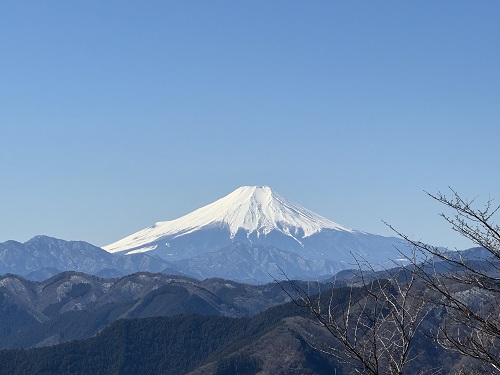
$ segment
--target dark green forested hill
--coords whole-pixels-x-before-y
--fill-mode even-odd
[[[96,337],[85,341],[75,341],[54,346],[27,350],[13,350],[0,352],[0,360],[3,374],[168,374],[182,374],[228,343],[229,338],[244,332],[248,323],[248,319],[227,318],[204,316],[175,316],[167,317],[121,320],[113,324]]]
[[[222,353],[230,353],[248,342],[254,341],[281,323],[284,318],[295,315],[295,311],[288,306],[278,307],[252,318],[230,318],[213,316],[183,315],[178,316],[120,320],[104,330],[96,337],[83,341],[75,341],[54,346],[24,350],[0,350],[0,361],[3,374],[183,374],[209,359],[220,361],[219,372],[229,371],[234,367],[244,364],[248,371],[259,368],[259,360],[250,356],[234,356],[229,360],[223,361]]]
[[[140,318],[186,314],[208,315],[234,317],[250,317],[270,307],[285,303],[289,298],[276,283],[264,285],[247,285],[219,279],[209,279],[200,281],[184,277],[159,274],[143,273],[132,274],[119,279],[102,279],[94,276],[73,272],[65,272],[41,282],[33,282],[16,275],[7,275],[0,277],[0,348],[7,349],[37,347],[90,338],[118,319]]]

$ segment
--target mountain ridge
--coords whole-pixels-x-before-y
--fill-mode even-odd
[[[96,246],[84,241],[68,241],[43,235],[38,235],[23,243],[11,240],[0,244],[0,274],[16,274],[31,278],[37,280],[68,270],[85,272],[103,277],[114,277],[141,271],[159,272],[167,269],[174,274],[183,274],[172,263],[146,254],[136,254],[126,257],[116,254],[111,254]]]

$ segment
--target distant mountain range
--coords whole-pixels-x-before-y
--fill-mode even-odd
[[[218,277],[252,283],[262,283],[285,277],[313,280],[327,278],[344,269],[357,267],[355,258],[376,268],[391,267],[400,262],[402,257],[401,252],[407,251],[407,245],[399,238],[380,236],[348,228],[314,213],[282,196],[266,186],[245,186],[216,201],[175,220],[159,222],[102,248],[80,241],[65,241],[44,236],[38,236],[23,244],[13,241],[0,244],[0,273],[14,273],[36,280],[41,280],[59,272],[71,270],[85,272],[104,277],[121,276],[140,271],[158,272],[191,276],[197,278]]]
[[[100,248],[82,241],[66,241],[46,236],[37,236],[24,243],[13,241],[0,242],[0,274],[16,274],[35,280],[42,280],[64,271],[79,271],[103,277],[116,277],[140,271],[161,272],[172,274],[183,274],[166,261],[146,254],[137,254],[125,257],[109,253]]]

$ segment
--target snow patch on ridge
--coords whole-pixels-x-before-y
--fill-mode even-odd
[[[127,252],[127,255],[131,254],[135,254],[147,252],[155,249],[156,247],[157,249],[157,245],[153,245],[155,246],[147,246]]]

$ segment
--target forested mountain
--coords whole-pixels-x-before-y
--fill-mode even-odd
[[[362,370],[360,363],[341,359],[331,351],[346,352],[340,342],[324,327],[319,326],[310,309],[299,300],[287,303],[288,296],[277,283],[261,286],[251,286],[219,279],[199,281],[183,277],[170,277],[160,274],[139,273],[119,279],[103,279],[79,273],[63,273],[44,282],[33,282],[11,275],[0,279],[0,315],[4,348],[42,346],[38,348],[0,350],[0,362],[4,374],[154,374],[158,373],[202,375],[249,374],[350,374],[355,369]],[[397,294],[397,288],[404,284],[404,273],[391,281],[373,277],[369,289],[353,272],[343,285],[328,291],[328,284],[315,285],[323,290],[314,298],[316,291],[310,283],[296,282],[283,285],[293,295],[300,290],[310,293],[312,300],[324,308],[332,308],[332,314],[342,316],[348,304],[353,311],[363,311],[377,300],[365,299],[378,290]],[[431,334],[443,321],[446,314],[441,308],[428,306],[409,346],[409,354],[413,359],[404,374],[436,373],[451,374],[468,360],[448,351],[433,341]],[[371,331],[369,324],[356,334],[359,342],[370,343]],[[388,327],[373,325],[383,334]],[[461,287],[457,293],[466,292]],[[416,286],[419,291],[425,286]]]
[[[107,279],[76,272],[65,272],[41,282],[30,281],[15,275],[6,275],[0,278],[0,334],[2,374],[144,374],[157,373],[203,375],[208,374],[350,374],[356,370],[363,371],[363,364],[352,353],[363,353],[364,358],[372,358],[373,344],[382,345],[374,353],[381,353],[378,366],[386,369],[388,358],[407,345],[407,359],[403,364],[403,374],[420,374],[491,373],[492,368],[468,355],[448,350],[436,340],[436,333],[462,334],[476,328],[455,319],[453,305],[442,304],[438,290],[429,291],[424,280],[441,270],[434,288],[444,285],[448,294],[458,302],[467,305],[476,318],[486,316],[490,328],[497,324],[488,317],[498,316],[498,296],[492,283],[486,290],[456,279],[459,265],[452,259],[438,261],[439,257],[428,263],[378,272],[344,271],[327,283],[292,281],[262,285],[248,285],[221,279],[208,279],[201,281],[183,276],[172,276],[142,272],[119,278]],[[481,248],[461,253],[460,262],[482,274],[480,281],[494,282],[498,274],[499,262],[483,256]],[[487,353],[498,353],[497,339],[491,335]],[[344,329],[348,340],[355,339],[357,346],[350,353],[348,344],[342,342]]]
[[[210,374],[216,375],[237,374],[351,374],[354,369],[351,364],[343,362],[318,350],[322,345],[339,346],[327,330],[314,324],[306,310],[291,302],[267,310],[253,317],[233,318],[218,316],[186,315],[135,319],[120,319],[103,330],[96,336],[83,341],[74,341],[53,346],[23,350],[0,350],[0,362],[5,373],[12,374],[189,374],[193,375]],[[428,370],[443,374],[450,373],[460,357],[449,355],[422,332],[411,349],[418,358],[406,373],[413,374]],[[361,289],[339,288],[325,294],[324,302],[330,298],[341,300],[364,293]]]
[[[75,339],[87,338],[118,319],[189,314],[237,317],[249,317],[272,306],[286,302],[289,298],[279,285],[274,283],[259,286],[242,284],[220,279],[209,279],[202,281],[180,276],[169,276],[162,274],[138,273],[115,279],[102,279],[95,276],[73,272],[65,272],[41,282],[30,281],[15,275],[7,275],[0,278],[0,348],[27,347],[49,345]],[[319,285],[310,285],[312,291]]]
[[[124,320],[118,321],[95,337],[85,341],[73,342],[37,349],[0,351],[0,360],[4,373],[13,374],[185,374],[204,364],[208,364],[200,373],[229,374],[252,374],[265,369],[266,367],[280,369],[277,373],[283,373],[285,363],[281,362],[284,351],[270,363],[258,357],[263,348],[242,352],[238,351],[252,343],[267,341],[263,338],[268,334],[279,340],[283,350],[290,346],[286,352],[288,369],[294,368],[296,373],[309,374],[327,373],[325,370],[333,368],[328,358],[312,351],[297,334],[289,331],[293,324],[285,323],[287,317],[295,313],[288,305],[252,318],[233,318],[186,315],[177,316]],[[316,370],[322,368],[321,373]]]

